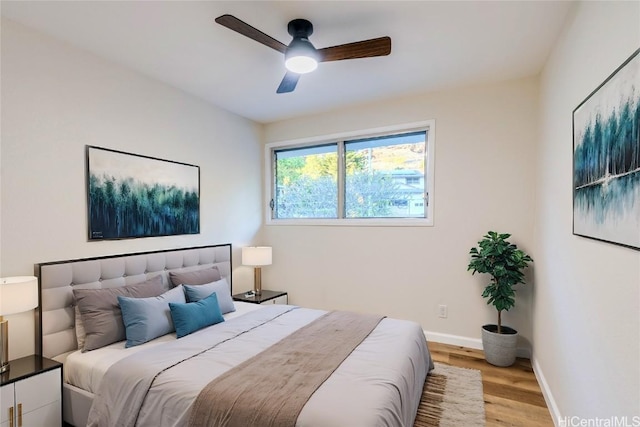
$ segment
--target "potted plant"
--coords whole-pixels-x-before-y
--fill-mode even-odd
[[[491,275],[491,281],[484,289],[482,296],[488,299],[487,304],[493,305],[498,312],[497,325],[490,324],[482,326],[482,341],[486,360],[490,363],[497,366],[511,366],[516,360],[517,331],[507,326],[503,326],[501,317],[502,311],[507,311],[515,305],[515,291],[513,287],[517,284],[524,283],[524,275],[523,271],[533,259],[528,255],[507,240],[511,235],[490,231],[478,242],[478,246],[470,249],[471,260],[467,268],[473,273],[485,273]]]

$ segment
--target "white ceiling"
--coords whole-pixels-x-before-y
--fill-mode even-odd
[[[4,1],[0,3],[2,16],[51,35],[174,86],[242,116],[264,123],[356,104],[402,96],[535,75],[540,71],[564,24],[571,2],[561,1],[215,1]],[[225,13],[231,14],[286,44],[292,40],[286,30],[288,20],[304,17],[314,24],[314,33],[309,39],[319,48],[388,35],[392,40],[392,51],[389,56],[324,63],[313,73],[301,77],[294,93],[276,94],[276,89],[284,74],[283,55],[215,23],[214,18]]]

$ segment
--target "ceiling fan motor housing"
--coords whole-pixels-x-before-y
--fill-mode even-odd
[[[288,23],[288,27],[287,28],[288,32],[292,37],[297,38],[308,38],[313,32],[313,26],[311,22],[305,19],[294,19]]]

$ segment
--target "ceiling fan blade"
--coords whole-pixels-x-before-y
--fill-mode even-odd
[[[319,61],[323,62],[350,59],[364,58],[368,57],[385,56],[390,54],[391,50],[391,41],[390,37],[381,37],[378,38],[340,45],[319,49],[317,51],[320,57]]]
[[[215,18],[215,21],[219,24],[239,33],[262,44],[272,48],[282,53],[285,53],[287,46],[277,40],[266,34],[231,15],[227,14]]]
[[[279,94],[282,93],[288,93],[294,91],[295,88],[300,77],[300,74],[295,73],[291,72],[287,72],[285,75],[276,92]]]

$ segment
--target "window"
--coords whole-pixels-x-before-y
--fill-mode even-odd
[[[274,151],[276,184],[274,198],[271,206],[274,213],[274,218],[337,218],[338,213],[337,206],[338,149],[337,143],[303,148],[284,149]]]
[[[395,129],[391,131],[354,134],[331,138],[289,143],[275,143],[267,145],[269,180],[269,212],[267,224],[288,224],[407,225],[412,224],[431,225],[432,164],[433,142],[431,137],[433,122],[425,126],[417,129]]]

